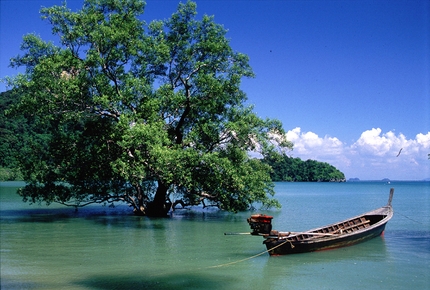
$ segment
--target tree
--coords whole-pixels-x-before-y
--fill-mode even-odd
[[[280,205],[270,197],[274,192],[269,173],[270,167],[259,160],[251,158],[247,152],[259,150],[264,155],[280,147],[292,148],[279,121],[259,118],[250,107],[245,105],[246,95],[240,89],[241,78],[254,76],[247,56],[233,51],[225,35],[227,31],[211,17],[205,16],[200,20],[196,20],[196,3],[179,4],[177,11],[168,20],[151,22],[148,26],[137,17],[144,11],[144,3],[139,0],[87,0],[80,11],[72,12],[65,5],[41,9],[42,16],[52,24],[52,31],[60,37],[61,46],[45,42],[34,35],[25,35],[22,48],[26,52],[12,60],[12,66],[26,66],[26,72],[8,81],[21,97],[19,104],[10,111],[29,115],[50,134],[32,137],[32,146],[26,147],[28,158],[23,163],[23,173],[28,184],[21,192],[24,199],[34,202],[58,202],[66,205],[81,206],[94,202],[107,203],[122,201],[129,203],[137,214],[164,216],[172,204],[213,206],[232,211],[245,210],[255,201],[267,206]],[[271,141],[274,137],[281,138],[276,144]]]

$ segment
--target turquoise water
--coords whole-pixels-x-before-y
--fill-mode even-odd
[[[77,213],[73,209],[54,205],[48,207],[23,203],[14,192],[20,183],[0,183],[1,275],[1,289],[256,289],[430,289],[430,182],[392,182],[388,185],[382,182],[306,183],[276,183],[276,196],[283,206],[281,210],[262,211],[274,216],[273,228],[284,231],[301,231],[338,221],[387,204],[390,186],[395,188],[393,203],[394,217],[388,224],[383,236],[355,246],[329,251],[274,257],[268,255],[260,237],[242,235],[225,236],[223,232],[250,232],[246,219],[252,212],[235,214],[215,211],[178,211],[169,219],[153,219],[133,216],[130,209],[125,206],[110,208],[98,205],[81,209]]]

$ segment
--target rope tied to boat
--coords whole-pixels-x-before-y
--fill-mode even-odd
[[[203,271],[209,269],[221,268],[222,267],[228,266],[242,262],[252,259],[267,253],[279,247],[290,241],[287,240],[268,250],[262,252],[258,254],[254,255],[250,257],[235,261],[218,265],[205,267],[197,268],[194,269],[193,272],[199,271]],[[156,274],[150,275],[150,277],[154,277],[161,276],[165,275],[166,273],[161,272]]]
[[[250,257],[235,261],[223,264],[221,264],[213,266],[206,267],[205,269],[209,269],[218,268],[235,264],[249,260],[257,257],[267,253],[279,247],[280,247],[288,242],[290,242],[291,246],[294,247],[291,243],[290,239],[285,241],[279,244],[272,248]]]

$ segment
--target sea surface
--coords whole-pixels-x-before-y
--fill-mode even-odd
[[[389,184],[382,182],[311,183],[275,183],[276,197],[282,204],[282,208],[278,210],[251,211],[234,214],[212,209],[180,210],[173,213],[171,218],[153,219],[133,215],[129,207],[120,205],[114,208],[97,205],[80,209],[77,213],[73,209],[54,204],[49,206],[23,203],[15,191],[23,182],[0,182],[0,199],[1,289],[430,289],[430,182],[394,182]],[[359,245],[327,251],[272,257],[267,254],[262,237],[246,235],[224,235],[224,233],[250,233],[246,219],[250,214],[263,213],[274,215],[273,228],[284,231],[302,231],[339,221],[386,205],[391,187],[395,188],[393,203],[394,217],[388,222],[384,235]]]

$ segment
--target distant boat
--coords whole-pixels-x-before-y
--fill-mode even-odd
[[[271,222],[273,217],[266,215],[253,215],[247,220],[253,230],[252,235],[262,236],[266,239],[262,243],[265,244],[270,255],[282,255],[308,252],[324,250],[348,246],[366,241],[381,235],[383,232],[387,223],[393,217],[393,211],[391,203],[393,198],[394,188],[391,188],[389,199],[387,205],[369,212],[351,218],[340,222],[303,232],[281,232],[271,230]]]

